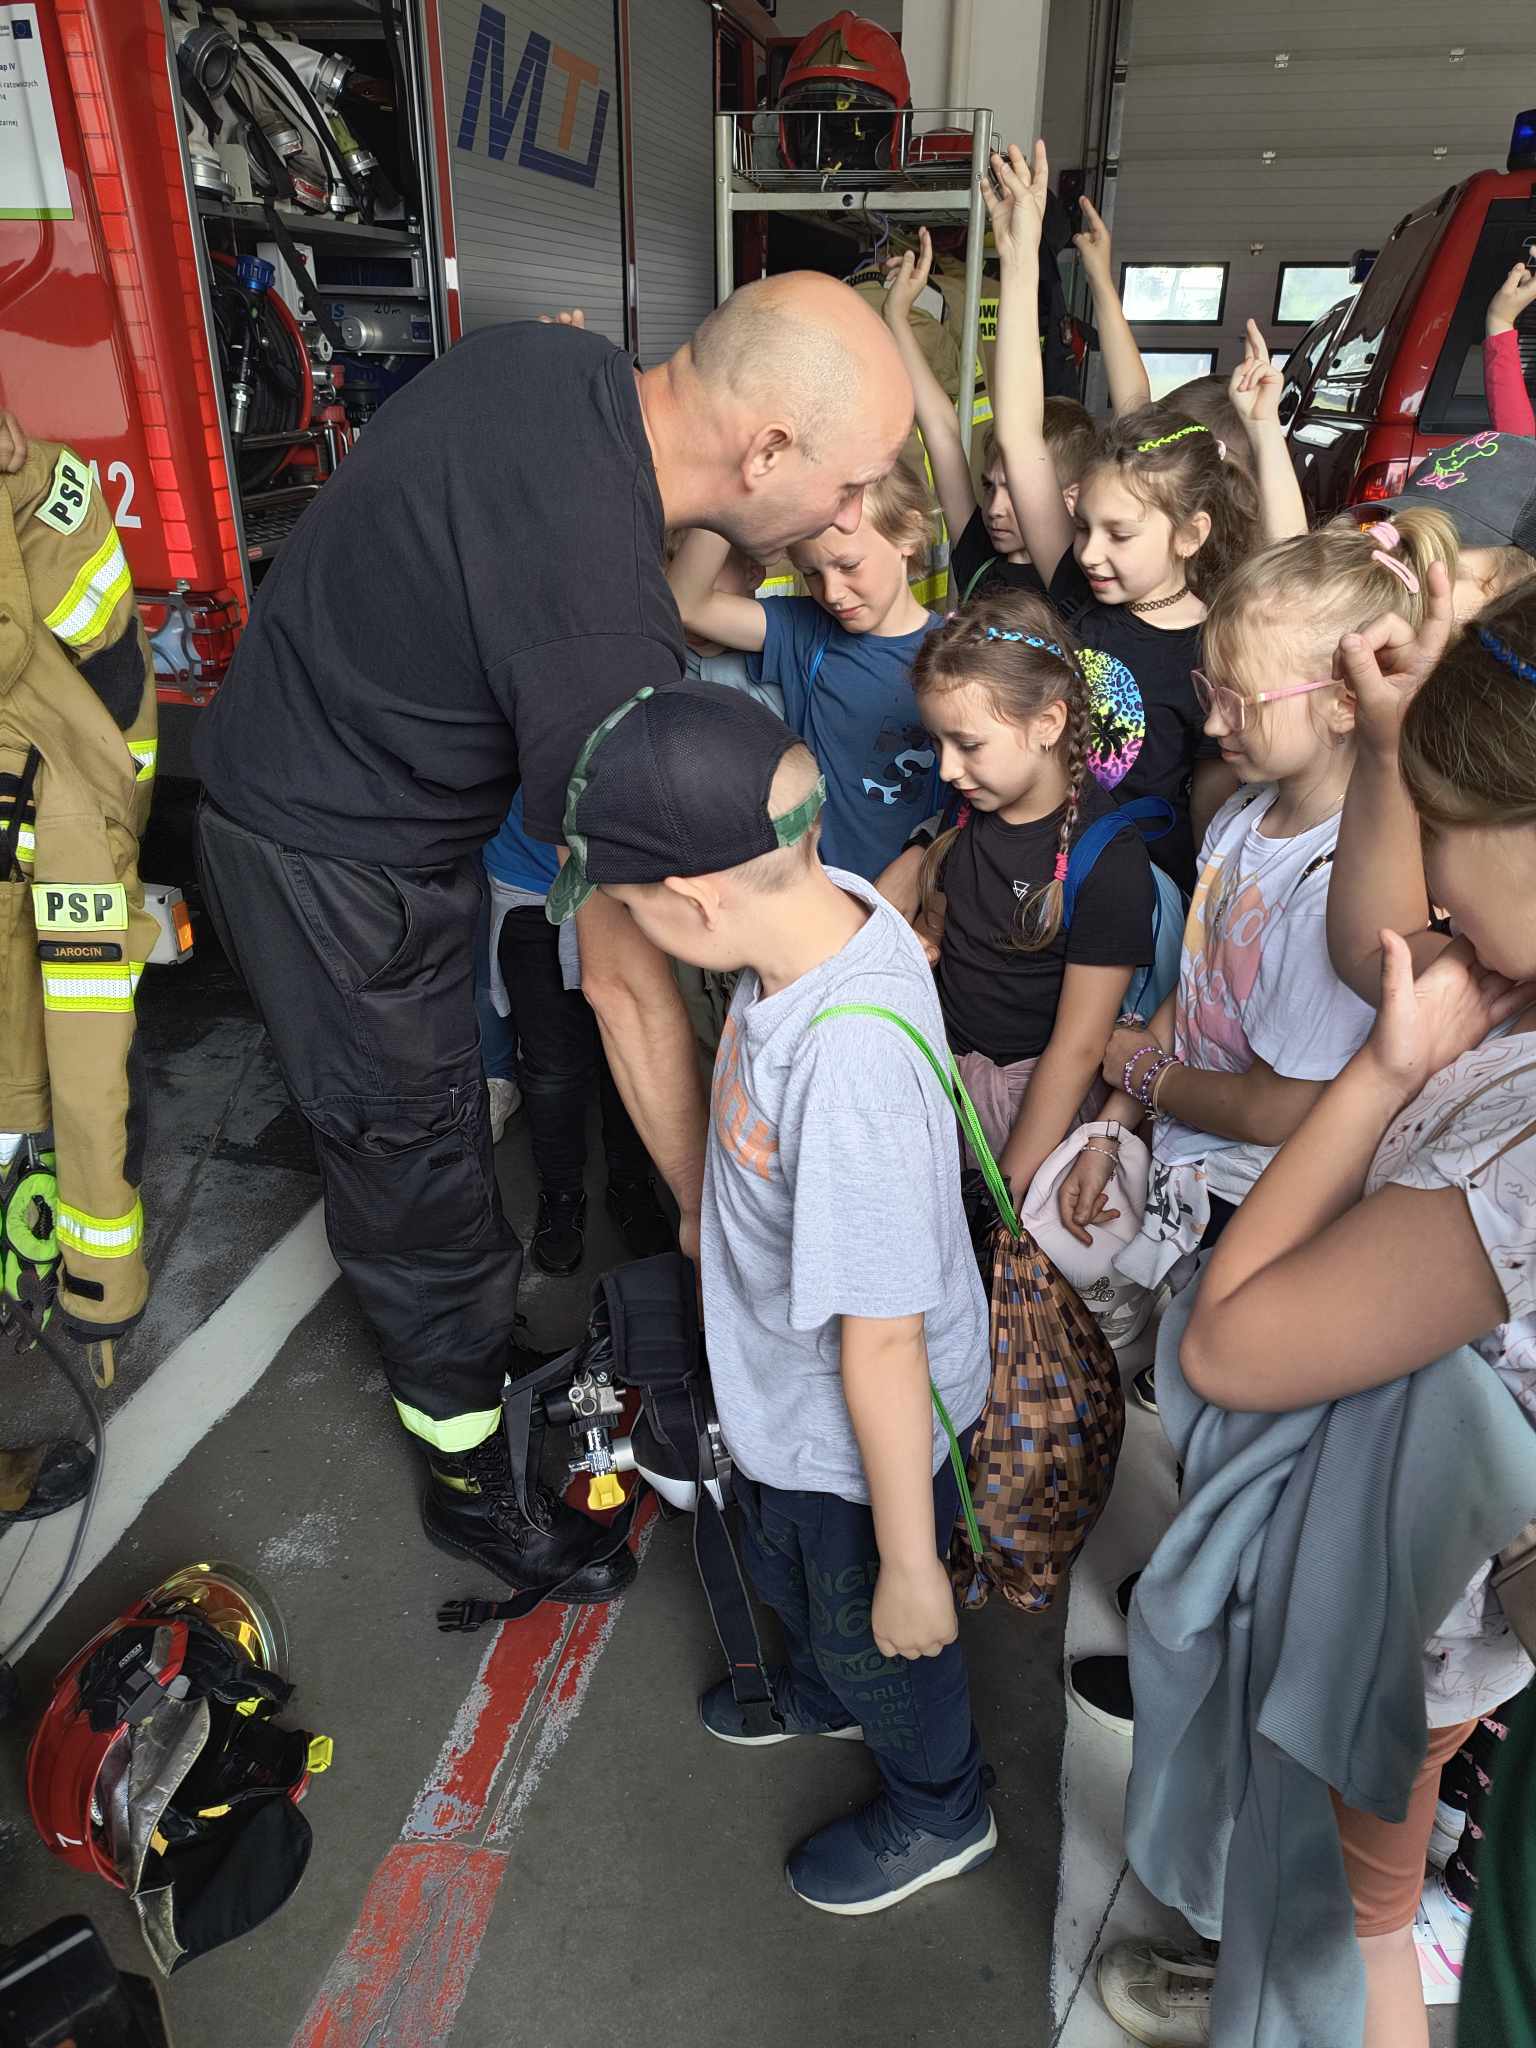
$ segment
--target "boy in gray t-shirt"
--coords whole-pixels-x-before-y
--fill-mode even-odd
[[[989,1378],[986,1305],[963,1217],[953,1111],[919,1049],[888,1019],[821,1014],[851,1004],[888,1009],[942,1049],[944,1030],[931,975],[913,933],[865,882],[819,864],[816,826],[825,791],[812,756],[766,708],[738,694],[686,683],[634,699],[597,730],[576,766],[565,818],[571,857],[551,893],[549,916],[568,917],[596,886],[623,903],[654,945],[699,968],[742,971],[715,1067],[702,1216],[701,1259],[706,1338],[721,1426],[734,1459],[746,1557],[757,1590],[782,1619],[789,1665],[773,1676],[778,1732],[749,1735],[727,1680],[699,1702],[705,1729],[730,1743],[775,1742],[806,1733],[864,1738],[881,1768],[882,1796],[804,1842],[787,1864],[791,1887],[810,1904],[841,1915],[874,1912],[986,1860],[996,1845],[944,1556],[959,1497],[929,1381],[962,1434],[980,1415]]]

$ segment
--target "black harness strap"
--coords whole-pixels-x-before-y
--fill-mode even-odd
[[[0,880],[11,881],[14,868],[16,877],[25,880],[17,855],[21,831],[32,803],[33,791],[42,756],[37,747],[31,747],[16,783],[9,814],[0,825]]]

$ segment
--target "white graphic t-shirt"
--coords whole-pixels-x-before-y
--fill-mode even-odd
[[[1337,814],[1293,838],[1266,837],[1262,825],[1278,793],[1273,785],[1241,790],[1218,812],[1207,832],[1183,939],[1174,1049],[1187,1066],[1240,1074],[1260,1058],[1286,1078],[1323,1081],[1334,1078],[1368,1035],[1375,1013],[1336,977],[1329,959],[1326,935],[1328,888],[1339,825]],[[1274,1147],[1222,1137],[1166,1117],[1156,1122],[1148,1196],[1140,1231],[1113,1259],[1120,1275],[1153,1288],[1198,1248],[1209,1220],[1212,1196],[1239,1204],[1273,1156]]]
[[[1505,1294],[1510,1318],[1472,1346],[1496,1370],[1536,1428],[1536,1128],[1536,1032],[1498,1033],[1439,1073],[1388,1129],[1366,1179],[1367,1195],[1389,1184],[1431,1190],[1453,1187],[1463,1190],[1475,1229]],[[1524,1688],[1534,1669],[1488,1591],[1489,1568],[1482,1569],[1425,1649],[1428,1716],[1431,1726],[1447,1726],[1488,1712]]]
[[[1262,827],[1278,792],[1271,786],[1241,791],[1219,811],[1206,836],[1183,941],[1175,1049],[1187,1066],[1239,1074],[1260,1058],[1282,1076],[1302,1080],[1332,1080],[1368,1035],[1375,1013],[1334,974],[1327,951],[1326,918],[1331,861],[1339,829],[1338,814],[1291,838],[1267,838]],[[1239,1203],[1272,1157],[1274,1148],[1215,1136],[1168,1119],[1158,1123],[1154,1150],[1158,1164],[1173,1166],[1203,1159],[1209,1193]]]

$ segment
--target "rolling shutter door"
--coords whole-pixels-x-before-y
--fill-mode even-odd
[[[1232,0],[1216,19],[1205,0],[1145,0],[1134,7],[1113,219],[1116,264],[1225,262],[1230,266],[1224,314],[1218,326],[1136,325],[1143,350],[1216,350],[1216,369],[1229,371],[1241,355],[1244,320],[1256,317],[1277,351],[1295,347],[1305,326],[1273,327],[1278,269],[1284,263],[1346,263],[1358,247],[1380,248],[1401,216],[1477,170],[1502,165],[1530,42],[1530,0],[1491,0],[1457,16],[1434,0],[1396,0],[1389,12],[1371,0],[1298,0],[1280,14],[1254,0]]]
[[[713,206],[713,54],[711,10],[696,0],[632,0],[630,11],[630,75],[633,115],[634,202],[640,359],[646,367],[667,359],[687,338],[714,305]]]
[[[466,329],[581,305],[590,328],[624,341],[620,107],[612,0],[438,0],[462,312]]]

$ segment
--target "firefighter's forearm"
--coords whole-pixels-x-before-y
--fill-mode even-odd
[[[704,1164],[705,1107],[693,1029],[666,958],[647,941],[624,909],[598,893],[578,913],[583,991],[596,1014],[616,1084],[655,1166],[671,1189],[683,1217],[685,1251],[694,1251]]]

